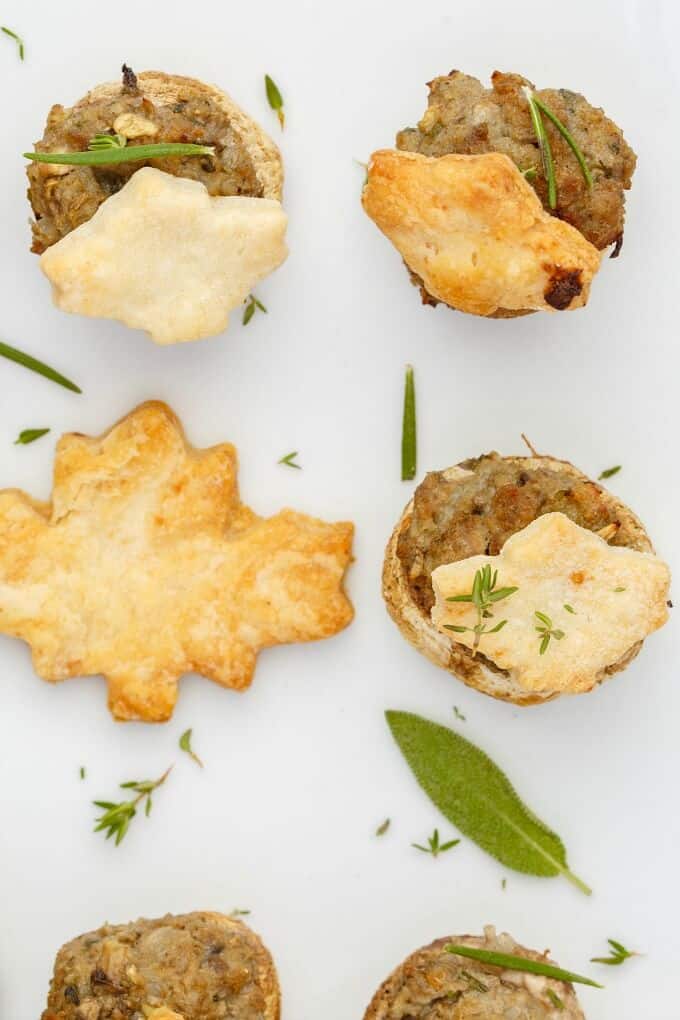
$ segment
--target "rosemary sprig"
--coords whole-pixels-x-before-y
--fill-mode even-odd
[[[164,158],[198,155],[214,155],[214,146],[185,143],[159,142],[145,145],[118,147],[109,145],[83,151],[56,153],[30,152],[22,154],[29,160],[50,164],[99,166]]]
[[[413,842],[411,846],[420,851],[432,855],[435,859],[441,854],[451,849],[460,843],[460,839],[454,839],[441,844],[438,829],[435,828],[433,834],[428,837],[428,846],[424,846]]]
[[[144,800],[144,814],[149,817],[152,807],[152,793],[165,782],[171,770],[172,766],[163,773],[159,779],[152,781],[130,781],[120,784],[121,789],[130,790],[138,795],[131,800],[117,803],[105,801],[93,801],[94,805],[102,809],[104,813],[96,819],[95,832],[106,830],[106,839],[114,837],[115,846],[119,845],[129,829],[130,823],[137,813],[137,807]]]
[[[298,451],[294,451],[282,457],[277,463],[292,468],[302,470],[301,465],[294,462],[298,455]]]
[[[523,91],[528,102],[530,114],[540,151],[544,175],[548,189],[548,201],[551,209],[555,209],[557,204],[557,191],[551,145],[542,120],[534,95],[528,87],[524,85]]]
[[[264,77],[266,96],[271,109],[276,112],[282,131],[285,125],[285,118],[284,105],[282,95],[277,85],[267,73]]]
[[[188,728],[181,736],[179,740],[179,745],[180,749],[189,755],[196,764],[203,768],[204,764],[198,755],[193,750],[191,745],[192,733],[192,728]]]
[[[528,86],[523,86],[522,90],[527,100],[533,125],[542,159],[544,174],[548,188],[548,201],[551,209],[555,209],[557,204],[557,190],[551,144],[542,119],[542,115],[546,116],[560,134],[572,151],[578,163],[585,181],[589,189],[593,184],[593,179],[582,152],[572,135],[563,123],[532,91]]]
[[[123,148],[127,147],[127,138],[120,134],[98,134],[93,137],[88,144],[88,150],[92,151],[108,149]]]
[[[610,468],[603,470],[598,477],[598,481],[599,480],[607,479],[617,474],[621,470],[622,466],[621,465],[617,465]]]
[[[461,945],[451,944],[446,946],[446,951],[454,955],[476,960],[487,965],[494,966],[507,970],[513,970],[536,974],[567,983],[578,983],[601,989],[603,986],[591,979],[560,968],[550,964],[519,956]]]
[[[599,957],[591,958],[591,962],[595,962],[610,966],[619,966],[628,959],[640,955],[638,953],[627,949],[619,942],[611,938],[607,940],[610,947],[610,955],[606,957]]]
[[[36,429],[27,429],[20,432],[18,437],[15,441],[14,445],[27,445],[35,441],[50,432],[50,428],[40,428]]]
[[[253,293],[247,298],[242,321],[244,326],[250,322],[256,310],[259,310],[266,314],[268,313],[266,308]]]
[[[414,373],[412,366],[408,365],[405,372],[405,381],[403,410],[401,456],[402,463],[401,474],[402,481],[412,480],[416,476],[417,464],[417,439]]]
[[[472,632],[475,636],[472,650],[473,656],[476,655],[482,635],[496,633],[500,631],[506,624],[508,620],[503,620],[491,627],[483,622],[493,617],[491,609],[495,603],[512,595],[519,589],[515,586],[496,588],[498,571],[491,571],[491,565],[487,564],[482,568],[476,571],[471,593],[448,597],[446,601],[454,603],[473,603],[477,612],[477,624],[473,627],[454,625],[444,625],[446,629],[459,633]]]
[[[535,95],[533,95],[533,101],[541,112],[548,118],[558,131],[571,149],[578,163],[585,181],[590,189],[593,184],[593,179],[582,152],[575,140],[567,128],[551,110]]]
[[[0,26],[0,30],[6,35],[15,41],[17,45],[18,54],[21,61],[24,61],[25,57],[25,47],[23,39],[16,33],[10,29],[4,26]]]
[[[378,837],[385,835],[389,828],[391,823],[391,819],[387,818],[376,828],[375,835]]]
[[[547,651],[551,638],[557,640],[561,640],[565,637],[564,631],[554,628],[552,620],[547,614],[537,611],[534,614],[540,623],[534,627],[541,637],[539,647],[539,654],[542,655]]]
[[[0,356],[4,357],[33,371],[57,383],[73,392],[80,394],[83,391],[74,383],[42,362],[21,351],[0,341]]]

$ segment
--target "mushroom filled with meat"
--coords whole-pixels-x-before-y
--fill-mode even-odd
[[[371,157],[362,199],[365,211],[399,251],[426,305],[442,304],[480,316],[507,318],[539,310],[552,311],[572,310],[585,305],[604,250],[612,245],[612,255],[619,255],[623,241],[625,191],[630,188],[637,158],[617,125],[578,93],[565,89],[536,89],[529,80],[517,74],[493,72],[491,89],[458,70],[430,81],[428,108],[417,127],[399,131],[394,150],[380,150]]]
[[[383,591],[388,610],[405,638],[427,657],[470,686],[496,698],[524,705],[543,703],[561,695],[588,692],[634,660],[647,636],[667,622],[670,569],[655,553],[643,524],[623,502],[568,462],[542,455],[506,457],[491,453],[427,475],[400,517],[386,550],[383,572]]]
[[[223,1020],[226,1016],[235,1020],[280,1020],[280,992],[273,960],[257,935],[236,918],[212,912],[198,912],[179,916],[170,915],[154,920],[141,919],[126,925],[107,925],[73,939],[58,951],[43,1020]]]
[[[43,135],[28,158],[29,199],[33,211],[32,246],[51,285],[55,302],[63,310],[89,316],[117,319],[132,327],[144,329],[160,344],[215,336],[227,326],[229,312],[243,303],[257,283],[285,261],[286,216],[282,208],[283,168],[280,152],[268,135],[220,89],[193,79],[151,70],[137,74],[124,65],[122,80],[97,86],[71,107],[52,106]]]

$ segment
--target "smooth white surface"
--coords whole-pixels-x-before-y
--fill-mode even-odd
[[[413,486],[398,481],[403,364],[415,364],[419,406],[420,474],[489,449],[522,453],[519,435],[594,474],[616,462],[624,466],[610,486],[639,513],[670,566],[678,563],[677,136],[678,84],[673,64],[680,21],[671,2],[572,0],[567,9],[535,0],[306,3],[118,3],[106,9],[83,0],[34,5],[7,0],[1,18],[26,37],[27,60],[20,65],[10,40],[0,38],[4,157],[0,164],[2,338],[49,361],[83,385],[81,398],[3,361],[0,365],[0,482],[48,498],[54,439],[64,429],[100,433],[144,398],[159,397],[172,404],[198,446],[229,438],[240,449],[242,495],[262,514],[284,506],[357,522],[356,561],[349,580],[357,621],[334,641],[263,653],[252,690],[241,697],[193,676],[184,680],[175,719],[166,726],[115,725],[107,715],[103,682],[90,678],[52,687],[34,677],[24,645],[0,639],[3,722],[0,744],[0,1015],[8,1020],[36,1020],[42,1010],[54,955],[63,941],[100,923],[200,908],[246,908],[276,957],[284,991],[284,1020],[358,1020],[378,983],[409,951],[439,935],[478,931],[490,921],[532,946],[551,946],[562,965],[605,979],[607,990],[579,993],[589,1020],[677,1020],[680,813],[677,804],[679,685],[676,619],[650,640],[631,669],[594,694],[525,711],[486,699],[430,665],[403,641],[384,611],[378,582],[384,543]],[[281,141],[287,168],[291,258],[258,292],[270,312],[216,340],[165,349],[115,324],[77,319],[55,311],[29,244],[22,152],[39,136],[51,102],[72,102],[96,82],[115,77],[121,62],[189,74],[224,86]],[[605,263],[585,312],[492,322],[421,307],[395,252],[360,211],[361,161],[424,111],[427,79],[454,66],[486,78],[494,68],[522,71],[541,85],[577,88],[619,122],[639,155],[622,257]],[[447,838],[452,830],[420,792],[388,736],[382,712],[402,707],[459,727],[504,766],[530,805],[564,837],[573,869],[594,885],[591,901],[563,881],[532,879],[510,873],[467,841],[436,862],[409,847],[437,826]],[[118,850],[92,833],[92,797],[112,797],[120,780],[156,776],[172,761],[177,765],[148,822],[140,816]],[[647,955],[611,971],[589,964],[611,935]],[[283,137],[263,97],[263,73],[272,74],[285,95],[288,120]],[[202,773],[176,747],[188,725],[206,766]],[[11,445],[21,428],[51,426],[52,434],[29,448]],[[297,448],[302,472],[276,466],[279,456]],[[389,814],[389,835],[374,839],[373,830]],[[454,703],[468,718],[456,725]]]

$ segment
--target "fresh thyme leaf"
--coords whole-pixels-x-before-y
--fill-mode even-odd
[[[619,942],[611,938],[607,940],[610,947],[610,955],[606,957],[601,957],[591,958],[591,962],[595,962],[610,966],[619,966],[627,960],[640,954],[627,949]]]
[[[103,814],[95,820],[94,832],[105,831],[107,840],[114,836],[114,842],[117,847],[125,836],[133,819],[137,813],[137,807],[143,800],[146,817],[150,816],[152,805],[152,793],[165,782],[171,770],[172,766],[163,773],[159,779],[152,781],[130,781],[120,784],[120,788],[133,791],[138,795],[130,801],[123,801],[118,803],[106,801],[93,801],[94,805],[102,809]]]
[[[506,776],[483,751],[456,732],[411,713],[390,710],[386,712],[386,719],[394,738],[419,784],[449,822],[504,865],[522,873],[545,877],[564,876],[586,894],[591,894],[591,889],[568,869],[565,845],[557,834],[552,831],[526,807]]]
[[[145,145],[118,147],[117,146],[91,149],[83,151],[56,153],[30,152],[22,154],[29,160],[55,165],[70,165],[103,166],[128,162],[135,162],[161,158],[198,155],[214,155],[214,147],[190,143],[159,142]]]
[[[28,429],[21,431],[14,445],[27,445],[35,441],[50,432],[50,428],[41,428],[37,429]]]
[[[571,614],[576,615],[577,615],[575,609],[569,604],[564,604],[564,609]]]
[[[422,852],[430,854],[436,859],[442,853],[451,849],[460,843],[460,839],[454,839],[441,844],[438,829],[435,828],[433,834],[428,839],[428,846],[424,846],[420,844],[413,843],[412,846]]]
[[[462,714],[456,705],[454,705],[453,709],[455,717],[459,720],[462,721],[466,721],[466,716]]]
[[[560,1011],[564,1011],[565,1007],[564,1003],[560,997],[555,993],[553,989],[549,988],[546,990],[546,994],[551,1003],[554,1007]]]
[[[268,102],[270,107],[276,112],[282,131],[285,125],[285,115],[283,107],[284,105],[282,95],[277,85],[267,73],[265,76],[265,89]]]
[[[522,90],[527,100],[532,121],[541,156],[544,175],[548,189],[548,202],[551,209],[555,209],[557,204],[557,191],[551,145],[542,120],[540,111],[533,92],[525,85]]]
[[[256,298],[254,294],[251,294],[247,300],[243,315],[243,325],[247,325],[252,318],[256,310],[260,310],[267,315],[267,308]]]
[[[125,148],[127,144],[127,138],[120,134],[98,134],[93,137],[88,144],[88,150],[93,151],[102,149]]]
[[[20,365],[57,383],[73,392],[80,394],[83,391],[74,383],[42,362],[23,352],[0,341],[0,356],[4,357]]]
[[[502,890],[505,891],[507,887],[507,879],[505,878],[503,878],[501,884]]]
[[[577,983],[599,988],[604,987],[591,979],[571,972],[550,964],[523,957],[462,945],[450,944],[446,946],[446,951],[454,955],[471,959],[507,970],[513,970],[535,974],[543,976],[567,983]]]
[[[571,134],[566,127],[552,111],[535,95],[533,95],[533,100],[538,108],[551,122],[562,136],[569,146],[577,160],[583,176],[589,188],[593,186],[593,179],[582,152]]]
[[[294,451],[286,455],[279,460],[278,463],[289,467],[297,469],[301,469],[301,465],[293,462],[298,455],[298,451]]]
[[[603,470],[598,477],[598,481],[599,480],[607,479],[615,475],[622,469],[622,465],[617,465],[610,468]]]
[[[375,835],[379,837],[384,835],[388,830],[390,826],[391,822],[390,818],[386,818],[378,827],[376,830]]]
[[[181,736],[179,740],[179,748],[186,753],[202,768],[204,767],[202,760],[199,757],[193,750],[191,746],[192,728],[188,728]]]
[[[537,175],[537,168],[533,166],[526,169],[520,171],[525,178],[532,183],[536,179]]]
[[[618,586],[613,589],[613,592],[618,593],[623,592],[627,590],[624,586]]]
[[[79,775],[81,780],[84,780],[86,777],[86,770],[84,766],[81,766],[79,770]]]
[[[402,481],[407,481],[415,478],[417,467],[417,436],[414,373],[412,366],[408,365],[405,372],[405,380],[402,427],[401,459],[402,463],[401,474]]]
[[[230,915],[232,917],[246,916],[251,914],[251,911],[248,909],[235,908]]]
[[[17,45],[18,54],[21,61],[24,61],[25,57],[25,47],[23,39],[16,33],[10,29],[4,26],[0,26],[0,30],[6,35],[15,41]]]
[[[491,607],[497,602],[509,597],[517,591],[517,587],[496,588],[498,571],[491,571],[491,565],[487,564],[475,572],[471,593],[448,597],[445,601],[453,603],[473,603],[477,612],[477,624],[473,627],[445,624],[444,628],[456,633],[472,632],[475,636],[472,649],[473,658],[476,655],[482,635],[499,632],[506,624],[508,620],[503,620],[493,626],[485,625],[484,620],[492,618]]]
[[[539,654],[542,655],[547,651],[551,638],[558,640],[563,639],[565,635],[562,630],[554,628],[552,620],[548,615],[536,610],[534,614],[542,625],[534,627],[541,637],[539,645]]]

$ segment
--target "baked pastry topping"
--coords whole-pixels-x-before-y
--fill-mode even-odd
[[[41,504],[18,490],[0,491],[0,631],[26,640],[32,647],[35,670],[45,679],[55,681],[78,675],[103,674],[108,682],[110,709],[115,718],[161,721],[172,716],[179,677],[193,670],[224,686],[242,690],[251,683],[259,650],[271,645],[330,637],[351,622],[353,611],[341,585],[351,557],[352,524],[329,524],[287,509],[266,520],[239,501],[236,450],[226,443],[201,452],[189,447],[176,416],[162,403],[148,403],[135,410],[99,439],[73,434],[61,438],[57,450],[52,504]]]
[[[546,212],[534,190],[508,157],[494,152],[483,156],[453,155],[435,158],[383,149],[372,156],[363,195],[363,208],[389,238],[432,297],[470,313],[487,316],[501,311],[558,310],[578,308],[586,303],[592,279],[600,266],[600,254],[577,230]]]
[[[281,264],[287,256],[285,237],[287,218],[278,200],[241,197],[210,197],[203,184],[147,167],[134,174],[120,191],[100,206],[94,216],[47,250],[41,258],[41,267],[52,284],[54,301],[62,310],[89,316],[118,319],[130,327],[147,330],[155,342],[165,344],[199,339],[220,333],[227,327],[229,311],[240,306],[257,283]]]
[[[58,952],[43,1020],[143,1020],[225,1020],[280,1020],[280,992],[273,960],[257,935],[239,920],[219,913],[198,912],[150,920],[142,919],[126,925],[106,925],[71,941]]]
[[[542,963],[550,963],[548,953],[539,953],[518,945],[508,933],[496,934],[494,926],[486,926],[483,937],[469,936],[454,936],[440,939],[410,955],[379,988],[366,1012],[364,1020],[406,1020],[417,1017],[422,1020],[511,1020],[584,1020],[573,985],[553,978],[503,969],[449,953],[446,947],[452,944],[522,957]]]
[[[386,550],[382,588],[389,612],[406,638],[435,663],[484,693],[520,704],[540,703],[565,693],[586,691],[607,677],[625,668],[640,651],[642,636],[664,623],[668,568],[652,555],[615,560],[609,557],[628,550],[651,555],[654,549],[642,524],[628,507],[569,463],[545,456],[503,458],[493,453],[426,476],[398,522]],[[441,622],[464,630],[446,630],[433,620],[437,581],[449,568],[461,586],[440,596],[470,595],[479,565],[504,564],[503,553],[510,555],[528,539],[530,552],[535,541],[560,543],[536,568],[524,564],[522,581],[513,581],[503,565],[498,567],[494,591],[519,588],[491,605],[492,617],[482,617],[483,636],[467,630],[480,624],[474,602],[447,603],[435,611],[451,615]],[[595,574],[580,586],[565,574],[570,557],[578,555],[602,563],[603,574]],[[614,580],[610,588],[629,587],[628,591],[601,591],[600,585],[619,562],[634,573],[643,564],[641,575],[635,580]],[[520,631],[526,636],[525,649],[510,647]],[[591,620],[592,598],[602,598],[602,608]],[[554,579],[545,572],[554,556],[557,570]],[[587,641],[590,646],[574,655],[575,641]],[[609,619],[607,635],[599,632],[603,621]],[[491,630],[504,619],[510,621],[492,634]],[[527,683],[521,674],[528,670],[532,677]],[[581,666],[591,663],[588,677]],[[555,521],[539,524],[546,515]],[[577,616],[580,598],[584,612]],[[524,604],[535,592],[537,600]],[[622,613],[613,623],[609,615]],[[631,612],[637,619],[626,624]],[[622,655],[613,654],[623,644]]]
[[[490,603],[480,644],[484,656],[509,674],[513,681],[526,691],[577,692],[588,690],[605,677],[605,671],[632,647],[666,622],[670,574],[667,566],[653,554],[620,547],[610,547],[604,539],[570,521],[562,512],[545,514],[507,540],[498,556],[474,556],[436,569],[431,576],[436,602],[431,615],[436,628],[455,634],[455,640],[473,649],[477,619],[474,603],[454,600],[472,591],[476,571],[488,566],[497,574],[499,589],[516,588],[510,597]]]

